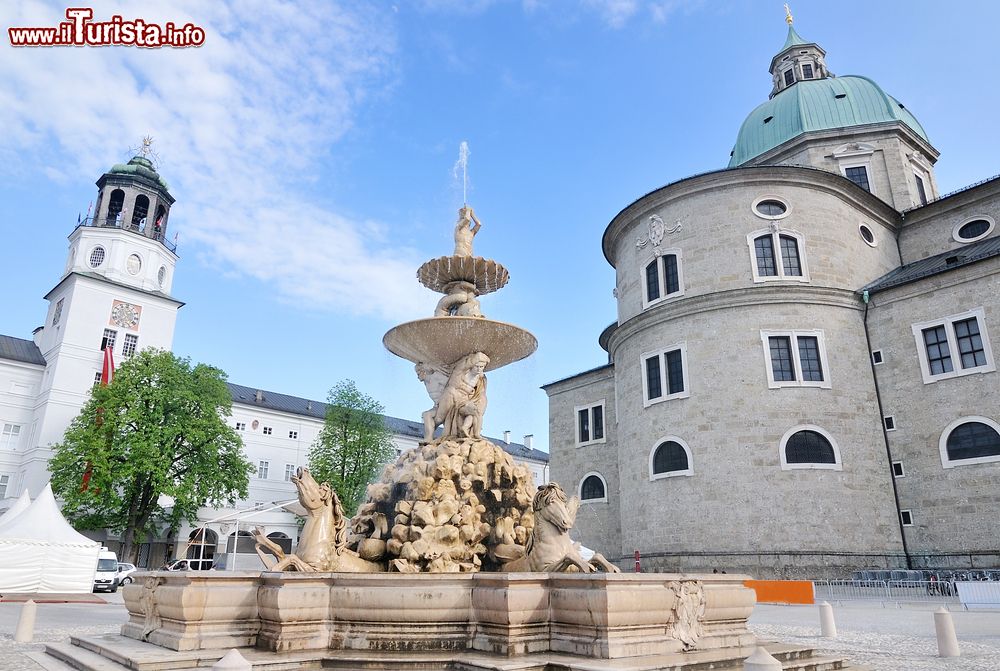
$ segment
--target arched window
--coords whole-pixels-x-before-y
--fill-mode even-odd
[[[149,198],[141,194],[136,197],[131,219],[131,227],[137,230],[145,226],[145,221],[147,217],[149,208]]]
[[[825,469],[842,470],[838,448],[831,435],[820,427],[808,425],[791,428],[783,437],[780,444],[781,466],[783,470],[796,469]]]
[[[654,257],[645,264],[643,274],[643,282],[644,286],[643,303],[644,307],[659,301],[683,295],[684,291],[680,249],[671,249],[662,251],[658,257]]]
[[[788,230],[759,230],[748,234],[747,239],[752,259],[752,274],[754,283],[775,280],[792,280],[805,282],[809,280],[804,250],[804,240],[801,234]]]
[[[186,559],[196,559],[206,561],[211,561],[214,557],[217,548],[218,540],[218,535],[215,531],[202,527],[192,530],[189,536],[188,546],[185,555]]]
[[[995,462],[1000,460],[1000,426],[990,418],[974,416],[961,418],[948,425],[942,433],[939,444],[943,466],[949,468],[961,465]]]
[[[121,189],[114,189],[110,195],[108,212],[107,216],[106,225],[111,226],[121,226],[120,217],[124,206],[125,192]]]
[[[581,480],[579,492],[579,498],[585,502],[607,502],[607,487],[604,479],[599,473],[589,473]]]
[[[654,480],[668,477],[686,475],[691,476],[693,472],[691,451],[685,442],[674,436],[669,436],[660,440],[650,453],[650,479]]]

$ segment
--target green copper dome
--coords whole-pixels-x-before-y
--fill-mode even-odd
[[[116,164],[110,169],[108,174],[114,174],[137,175],[142,176],[152,181],[168,191],[169,187],[167,183],[156,171],[152,162],[143,156],[135,156],[126,164]]]
[[[730,167],[738,166],[804,133],[808,132],[892,122],[901,122],[927,142],[927,137],[921,125],[908,110],[873,81],[860,75],[799,81],[778,93],[750,113],[742,125],[729,163]]]

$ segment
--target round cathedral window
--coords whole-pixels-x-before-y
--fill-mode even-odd
[[[142,264],[141,259],[137,254],[132,254],[127,258],[126,265],[127,270],[131,275],[136,275],[140,272]]]
[[[166,270],[165,266],[161,266],[158,271],[157,275],[158,283],[162,287],[165,281],[166,275]]]
[[[988,235],[994,229],[994,222],[988,218],[978,217],[959,224],[955,229],[953,235],[954,239],[959,242],[974,242]]]
[[[870,228],[866,225],[862,224],[859,227],[859,231],[861,236],[867,245],[874,247],[877,245],[874,234]]]
[[[92,251],[89,258],[89,265],[93,268],[99,267],[105,259],[106,253],[104,248],[100,246],[96,246]]]
[[[785,218],[790,212],[791,208],[788,203],[781,198],[775,195],[763,195],[752,202],[751,208],[755,215],[765,219],[774,220]]]

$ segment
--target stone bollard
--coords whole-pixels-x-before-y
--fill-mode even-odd
[[[837,638],[837,630],[832,607],[829,603],[824,601],[819,604],[821,632],[822,638]]]
[[[29,599],[21,609],[14,635],[14,641],[20,643],[26,643],[33,641],[33,633],[35,624],[37,605],[34,601]]]
[[[939,657],[960,657],[960,651],[955,631],[951,614],[946,608],[942,607],[934,613],[934,618]]]
[[[214,665],[212,667],[212,671],[252,671],[252,665],[242,656],[236,648],[232,649]]]
[[[744,661],[743,671],[781,671],[783,667],[781,662],[767,652],[765,648],[758,646],[754,652]]]

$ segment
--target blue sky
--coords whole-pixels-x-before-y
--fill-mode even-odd
[[[614,318],[613,271],[601,254],[600,236],[614,214],[644,193],[687,175],[724,167],[742,119],[771,91],[767,66],[787,35],[782,3],[584,0],[358,2],[95,2],[95,18],[122,16],[201,25],[207,42],[198,49],[74,48],[22,49],[0,46],[0,204],[5,252],[0,274],[4,297],[0,333],[27,338],[45,317],[44,295],[58,280],[66,259],[66,237],[97,192],[93,182],[146,134],[155,137],[161,171],[177,200],[170,217],[181,255],[173,290],[187,305],[179,312],[174,351],[225,369],[235,383],[322,400],[337,381],[351,377],[393,415],[416,419],[430,403],[410,364],[387,353],[380,344],[384,332],[399,322],[431,315],[437,296],[417,285],[413,273],[424,260],[451,252],[451,228],[463,196],[452,172],[461,140],[470,143],[470,201],[485,225],[476,239],[476,252],[505,264],[512,277],[507,288],[482,300],[485,315],[532,330],[541,343],[534,357],[491,374],[486,433],[535,434],[538,447],[547,448],[548,404],[540,385],[607,362],[596,337]],[[994,126],[999,95],[992,51],[1000,8],[989,2],[964,3],[956,10],[931,1],[875,2],[793,2],[797,32],[824,47],[832,73],[869,75],[913,111],[942,155],[935,171],[943,193],[999,173],[1000,137]],[[66,5],[23,1],[4,3],[3,26],[57,25]]]

